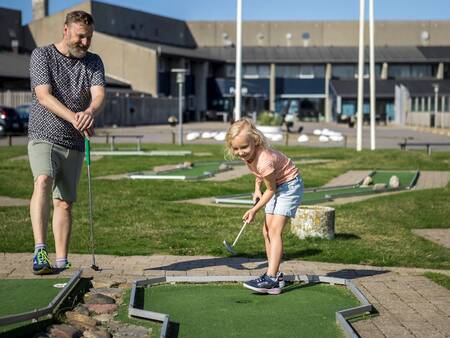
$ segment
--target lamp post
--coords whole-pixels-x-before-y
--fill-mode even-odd
[[[364,74],[364,26],[365,4],[365,0],[360,0],[359,27],[359,43],[358,66],[358,87],[357,110],[357,135],[356,150],[361,152],[362,148],[362,138],[363,116],[364,94],[363,90],[364,80],[363,78]]]
[[[183,96],[184,98],[183,91],[183,85],[185,81],[185,74],[186,76],[188,70],[187,69],[183,69],[179,68],[181,69],[172,69],[171,72],[176,73],[176,81],[178,85],[178,112],[179,134],[179,145],[183,145]]]
[[[435,97],[434,98],[434,118],[432,119],[434,123],[433,127],[437,127],[437,122],[438,104],[438,98],[439,88],[439,84],[435,83],[433,85]],[[441,116],[440,123],[441,128],[442,126],[442,118]]]
[[[236,53],[235,76],[235,99],[234,120],[236,121],[241,118],[241,86],[242,74],[241,76],[242,68],[242,0],[237,0],[236,21]]]

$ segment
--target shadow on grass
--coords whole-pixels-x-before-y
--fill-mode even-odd
[[[335,239],[342,240],[354,240],[361,239],[360,237],[354,234],[350,233],[336,233],[335,235]]]

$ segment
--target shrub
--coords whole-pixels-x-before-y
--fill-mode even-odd
[[[279,114],[266,111],[263,111],[258,117],[257,122],[259,125],[274,126],[281,126],[283,122],[283,117]]]

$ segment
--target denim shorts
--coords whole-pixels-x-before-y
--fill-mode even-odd
[[[265,214],[281,215],[292,218],[294,218],[296,214],[297,209],[300,205],[303,198],[304,186],[302,178],[298,175],[296,178],[290,181],[281,184],[277,186],[277,190],[274,196],[268,202],[265,207]]]

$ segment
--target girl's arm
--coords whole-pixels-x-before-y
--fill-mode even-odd
[[[244,214],[243,219],[245,221],[248,223],[252,222],[257,212],[266,205],[276,192],[276,184],[275,177],[274,173],[273,173],[265,177],[264,178],[264,182],[266,186],[266,190],[265,191],[262,195],[258,203],[256,203],[254,207],[250,209]]]
[[[255,188],[253,196],[253,199],[254,205],[257,199],[261,199],[262,195],[261,188],[262,181],[258,178],[256,178],[255,183]]]

